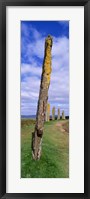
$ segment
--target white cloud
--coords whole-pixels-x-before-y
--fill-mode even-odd
[[[44,48],[45,38],[41,38],[37,40],[29,44],[28,43],[27,50],[27,56],[33,56],[33,55],[38,57],[42,59],[44,56]]]
[[[57,57],[60,56],[58,57],[63,56],[67,53],[68,53],[69,43],[69,42],[67,37],[57,38],[54,37],[53,45],[52,50],[52,55]]]
[[[30,73],[32,75],[36,76],[37,75],[41,76],[41,74],[42,68],[38,66],[37,67],[35,62],[36,61],[32,62],[32,64],[22,64],[21,67],[21,72],[22,76],[24,74]]]

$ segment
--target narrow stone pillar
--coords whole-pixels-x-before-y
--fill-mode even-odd
[[[53,44],[52,38],[49,34],[45,41],[45,49],[43,65],[42,70],[41,82],[39,96],[38,104],[37,109],[36,120],[35,129],[33,133],[32,134],[32,153],[33,159],[38,160],[36,159],[40,159],[41,155],[41,151],[42,141],[43,132],[44,124],[46,116],[47,103],[48,97],[48,91],[50,83],[50,75],[52,70],[51,67],[51,56],[52,42]]]
[[[63,110],[62,113],[62,119],[65,120],[65,114]]]
[[[53,107],[52,110],[52,120],[55,120],[55,107]]]
[[[50,104],[48,102],[47,106],[46,117],[46,121],[49,121],[50,119]]]
[[[58,113],[57,120],[60,120],[60,108],[58,108]]]

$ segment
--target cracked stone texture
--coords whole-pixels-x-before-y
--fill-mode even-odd
[[[48,91],[50,83],[50,77],[52,69],[51,66],[51,56],[52,42],[53,44],[52,38],[49,34],[45,41],[45,47],[44,58],[42,70],[41,82],[39,96],[37,109],[36,120],[35,130],[32,134],[32,153],[33,159],[38,160],[36,159],[40,159],[41,153],[41,147],[43,132],[44,124],[46,116],[47,105],[48,97]]]

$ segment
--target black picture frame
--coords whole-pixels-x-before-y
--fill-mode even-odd
[[[2,0],[0,3],[0,198],[36,198],[48,198],[65,198],[70,199],[68,198],[76,199],[85,198],[89,199],[90,197],[90,187],[89,189],[90,183],[90,121],[89,123],[90,117],[90,87],[90,36],[90,1],[88,0],[51,0],[47,1],[43,0],[24,0]],[[18,193],[6,193],[6,7],[9,6],[84,6],[84,193],[53,193],[24,193],[26,194]],[[78,181],[78,177],[77,175],[77,179]]]

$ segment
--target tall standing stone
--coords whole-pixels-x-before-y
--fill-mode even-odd
[[[58,114],[57,119],[60,120],[60,108],[58,108]]]
[[[50,119],[50,104],[48,102],[47,106],[46,115],[46,121],[49,121]]]
[[[50,75],[52,70],[51,67],[51,56],[52,42],[53,44],[52,38],[49,34],[45,41],[45,49],[43,65],[42,70],[41,82],[39,96],[38,104],[37,109],[36,120],[35,129],[33,133],[32,134],[32,153],[33,159],[38,160],[36,159],[40,159],[41,153],[41,148],[43,132],[44,124],[46,116],[47,103],[48,97],[48,91],[50,83]]]
[[[55,120],[55,107],[53,107],[52,110],[52,120]]]
[[[65,114],[63,110],[62,113],[62,119],[65,120]]]

